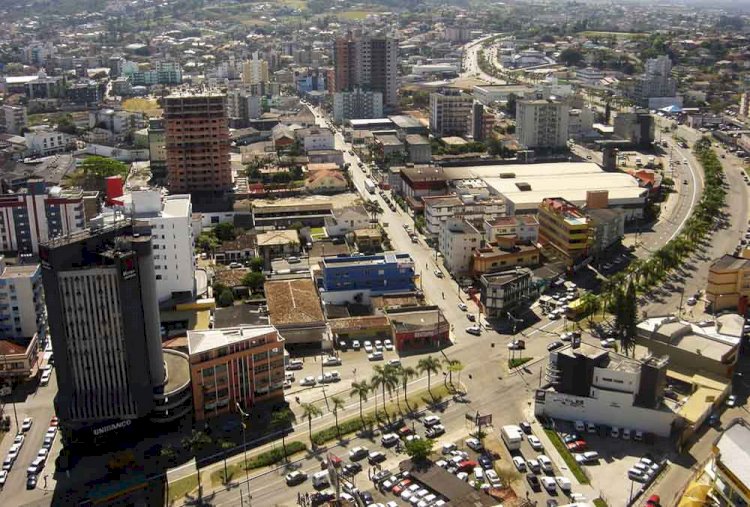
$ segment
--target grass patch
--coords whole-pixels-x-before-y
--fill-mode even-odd
[[[597,498],[593,500],[593,503],[595,507],[608,507],[608,505],[606,501],[601,498]]]
[[[252,470],[280,463],[284,457],[283,449],[280,442],[277,447],[248,458],[245,468],[243,465],[243,461],[227,466],[227,470],[226,475],[223,467],[219,470],[211,474],[211,480],[213,484],[226,484],[234,477],[245,470]],[[291,441],[286,443],[286,456],[290,456],[307,450],[307,445],[299,441]]]
[[[179,479],[173,482],[169,483],[168,490],[168,496],[167,500],[169,505],[182,498],[193,491],[198,488],[198,481],[197,474],[193,474]]]
[[[338,14],[338,18],[349,20],[361,20],[366,18],[369,14],[373,14],[373,11],[353,10],[345,11]]]
[[[581,468],[567,448],[555,430],[545,429],[544,431],[573,474],[580,484],[588,484],[589,480]]]
[[[532,357],[521,357],[519,358],[513,358],[508,360],[508,368],[511,369],[519,367],[528,362],[532,360]]]
[[[122,102],[123,109],[130,112],[140,112],[155,117],[161,115],[162,110],[160,109],[156,100],[143,98],[130,98]]]

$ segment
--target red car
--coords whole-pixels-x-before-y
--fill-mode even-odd
[[[402,426],[398,431],[399,436],[404,437],[412,434],[413,432],[411,428],[407,426]]]
[[[577,440],[567,443],[566,446],[569,451],[574,451],[576,452],[585,451],[587,447],[587,443],[583,440]]]
[[[658,495],[651,495],[648,499],[645,504],[645,507],[659,507],[661,506],[660,501],[660,496]]]
[[[398,496],[413,482],[409,479],[404,479],[401,481],[395,486],[391,490],[394,495]]]
[[[477,462],[473,460],[463,460],[465,461],[461,461],[458,465],[458,470],[460,471],[469,472],[467,471],[472,471],[478,466],[478,462]]]
[[[57,416],[53,416],[50,421],[50,426],[55,427],[57,427],[59,422],[58,418]]]

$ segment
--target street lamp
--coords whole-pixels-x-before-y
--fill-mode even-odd
[[[244,460],[243,467],[246,473],[246,480],[248,491],[248,495],[250,495],[249,480],[249,473],[247,460],[246,449],[246,428],[245,419],[249,418],[249,414],[244,411],[238,402],[236,402],[236,407],[240,413],[242,419],[241,421],[243,437],[243,452]]]

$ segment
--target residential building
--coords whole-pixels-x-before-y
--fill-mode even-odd
[[[257,403],[278,398],[283,399],[284,367],[284,339],[272,325],[243,326],[204,330],[189,330],[187,334],[195,420],[201,421],[227,413],[250,412]]]
[[[345,37],[337,38],[334,44],[335,84],[335,92],[350,91],[358,87],[382,93],[383,106],[394,108],[398,106],[398,40],[389,37],[373,35],[354,38],[350,33]]]
[[[172,193],[223,193],[232,189],[232,175],[229,150],[230,146],[228,121],[225,95],[216,92],[186,93],[171,94],[163,99],[167,161],[167,186]]]
[[[147,117],[145,114],[107,108],[105,109],[100,109],[89,112],[89,128],[102,128],[114,134],[121,135],[141,129],[147,126]]]
[[[345,192],[349,187],[348,182],[342,171],[337,168],[333,169],[324,168],[324,169],[309,171],[305,183],[305,189],[312,194],[320,194],[324,195]],[[314,164],[324,166],[329,164]]]
[[[29,131],[24,133],[24,137],[28,153],[32,155],[42,156],[46,156],[65,151],[68,147],[68,136],[62,132],[39,126],[41,127],[32,127]]]
[[[64,189],[57,187],[48,188],[42,179],[33,178],[28,180],[25,187],[11,194],[0,194],[0,250],[6,252],[16,252],[20,254],[38,254],[40,243],[53,238],[81,231],[85,228],[86,222],[84,214],[84,192],[79,188]]]
[[[571,139],[580,140],[592,137],[594,134],[593,125],[595,117],[595,113],[591,108],[585,108],[578,109],[569,109],[568,114],[568,134]]]
[[[367,119],[382,118],[383,114],[383,97],[382,93],[378,91],[366,90],[360,88],[356,88],[350,91],[338,91],[333,94],[333,118],[335,122],[340,123],[353,119]]]
[[[445,222],[452,218],[466,219],[473,223],[495,218],[505,214],[505,206],[502,200],[489,198],[483,199],[470,195],[459,196],[455,195],[447,196],[423,197],[426,235],[430,238],[438,238]]]
[[[372,253],[382,251],[383,237],[381,230],[374,227],[366,227],[368,228],[357,229],[352,232],[352,239],[357,248],[360,253]]]
[[[705,292],[705,298],[713,313],[725,310],[734,310],[743,315],[747,312],[750,295],[750,259],[727,254],[713,261],[709,269]]]
[[[259,257],[263,258],[266,269],[270,269],[272,260],[298,254],[301,246],[299,234],[295,229],[288,229],[286,230],[278,230],[265,232],[257,234],[257,247]]]
[[[228,264],[234,262],[245,262],[256,256],[256,239],[255,235],[247,234],[242,234],[237,236],[234,240],[228,241],[223,241],[214,251],[214,259],[217,263]]]
[[[409,162],[416,164],[430,163],[432,156],[431,149],[431,145],[428,139],[424,135],[412,134],[405,135],[405,141]]]
[[[549,99],[536,99],[532,100],[518,100],[516,107],[516,134],[520,144],[530,149],[561,149],[566,147],[569,137],[569,116],[568,112],[569,108],[568,103]]]
[[[540,225],[539,232],[539,240],[542,245],[550,247],[560,255],[563,261],[570,266],[588,255],[593,241],[591,221],[582,210],[565,199],[559,198],[547,198],[539,205],[538,216]]]
[[[703,474],[710,482],[710,496],[716,499],[716,505],[727,506],[741,506],[750,504],[750,475],[747,469],[747,464],[750,460],[750,424],[745,418],[737,418],[730,422],[716,438],[714,443],[711,447],[711,456],[706,467],[707,474]],[[704,490],[698,484],[692,483],[685,493]],[[705,503],[712,502],[708,498],[709,492],[707,491],[702,495],[705,500],[698,500]]]
[[[635,112],[621,112],[616,115],[614,119],[614,137],[630,141],[634,146],[646,148],[650,148],[654,140],[655,130],[655,121],[648,111],[644,110]]]
[[[88,106],[93,106],[103,101],[106,90],[106,83],[88,80],[81,82],[73,83],[66,86],[65,91],[65,97],[67,101],[73,104]]]
[[[55,352],[55,369],[58,381],[58,390],[55,400],[55,412],[59,418],[64,445],[80,446],[82,451],[95,452],[97,442],[121,438],[122,434],[132,432],[138,435],[145,424],[170,422],[190,412],[189,374],[187,356],[173,351],[166,353],[162,350],[155,275],[149,227],[144,224],[131,225],[129,220],[114,225],[59,238],[41,245],[39,254],[42,261],[43,279],[51,338]]]
[[[65,94],[65,79],[61,76],[48,76],[41,70],[37,78],[29,82],[25,83],[24,87],[26,96],[29,100],[42,99],[61,99]]]
[[[27,125],[27,114],[25,106],[20,106],[2,105],[2,111],[4,122],[5,132],[11,134],[20,134]]]
[[[587,209],[586,213],[590,220],[593,234],[591,249],[592,253],[597,254],[602,253],[612,246],[619,243],[624,236],[625,226],[625,213],[621,210],[602,208],[600,209]]]
[[[535,245],[518,244],[514,237],[497,237],[495,244],[485,244],[474,250],[472,254],[471,265],[471,274],[474,278],[484,274],[507,270],[516,267],[537,267],[541,262],[541,250]]]
[[[163,118],[154,118],[149,120],[148,135],[150,170],[152,174],[152,179],[157,183],[162,184],[166,181],[167,173],[167,167],[166,162],[167,158],[165,130],[165,123]]]
[[[273,280],[267,281],[264,285],[264,290],[266,295],[270,322],[284,338],[286,349],[290,351],[297,349],[315,349],[319,350],[324,347],[330,347],[329,335],[319,295],[314,282],[308,276],[300,278]]]
[[[0,339],[23,338],[29,339],[33,338],[42,349],[46,346],[48,336],[47,327],[47,316],[42,281],[42,272],[39,264],[26,264],[8,265],[3,256],[0,256]]]
[[[599,86],[604,75],[600,70],[592,67],[587,67],[582,69],[576,69],[576,77],[582,85],[591,86]]]
[[[415,135],[426,136],[429,134],[429,130],[422,120],[410,115],[390,115],[388,118],[396,128],[398,137],[402,139],[410,135]]]
[[[438,350],[451,345],[450,334],[451,325],[438,306],[401,306],[397,307],[386,308],[385,312],[392,325],[395,349],[400,353],[404,352],[424,350]]]
[[[510,84],[508,85],[496,85],[474,86],[472,93],[477,100],[486,106],[490,105],[494,102],[506,103],[512,95],[515,99],[524,98],[528,95],[530,96],[534,91],[534,87],[527,85],[522,85]]]
[[[421,201],[422,197],[437,196],[442,196],[447,193],[448,185],[448,179],[442,167],[423,165],[419,165],[411,167],[403,167],[399,170],[401,178],[401,185],[396,185],[407,200],[408,204],[415,209],[420,209],[424,206]]]
[[[259,59],[257,51],[251,60],[244,61],[242,64],[242,82],[246,84],[256,84],[269,81],[269,68],[267,60]]]
[[[161,192],[157,190],[131,192],[133,218],[150,224],[154,265],[158,301],[162,302],[172,299],[183,299],[192,300],[196,294],[195,277],[194,237],[192,227],[192,207],[190,194],[166,195],[162,201]]]
[[[656,58],[646,60],[644,74],[635,79],[632,87],[628,92],[629,97],[635,101],[639,107],[649,107],[649,99],[656,98],[671,97],[675,97],[677,89],[677,83],[675,79],[671,77],[672,63],[668,55],[663,55]]]
[[[323,301],[327,304],[342,304],[347,302],[368,303],[372,296],[393,293],[406,293],[415,291],[414,279],[415,275],[414,261],[408,253],[386,253],[373,255],[353,257],[349,256],[325,257],[320,261],[320,271],[319,290]]]
[[[537,389],[535,396],[535,415],[571,421],[584,421],[608,427],[626,428],[632,431],[640,431],[667,438],[672,434],[673,426],[678,417],[674,409],[664,404],[664,393],[667,383],[668,357],[647,356],[640,361],[582,343],[579,348],[567,348],[551,352],[546,372],[546,380],[551,386],[547,389]]]
[[[40,346],[36,335],[7,338],[0,338],[0,382],[3,386],[21,383],[37,376],[41,362],[40,351]]]
[[[246,128],[252,120],[260,118],[263,113],[262,100],[261,96],[252,94],[250,91],[241,89],[235,89],[227,91],[227,106],[229,119],[235,127]]]
[[[315,199],[308,202],[280,203],[269,201],[262,202],[254,201],[252,207],[252,221],[257,230],[272,230],[289,227],[297,222],[310,227],[323,227],[327,218],[333,216],[333,204],[329,201]]]
[[[443,261],[446,269],[455,277],[466,274],[470,271],[473,252],[481,246],[482,238],[481,232],[478,230],[467,220],[459,218],[448,218],[441,226],[439,237],[438,246],[440,251],[443,255]]]
[[[178,61],[157,61],[154,69],[143,70],[136,64],[127,64],[133,62],[127,62],[123,65],[122,70],[123,76],[129,78],[132,86],[150,86],[159,84],[170,85],[182,84],[182,68]]]
[[[506,319],[508,313],[520,308],[528,307],[538,294],[538,288],[533,279],[533,272],[527,268],[517,268],[493,273],[480,275],[480,301],[483,311],[488,318]]]
[[[434,92],[430,94],[430,129],[435,136],[442,137],[452,135],[464,136],[468,134],[471,128],[471,118],[473,101],[473,97],[458,90],[446,89],[439,92]]]
[[[514,237],[517,243],[533,245],[537,243],[539,234],[539,222],[536,215],[523,215],[518,215],[502,217],[485,220],[484,225],[484,236],[487,242],[494,243],[498,240],[498,237]]]
[[[335,209],[332,216],[325,219],[325,228],[327,236],[332,238],[345,236],[359,229],[364,229],[370,227],[372,218],[362,204]]]
[[[295,136],[303,141],[303,148],[306,153],[313,150],[331,150],[335,149],[334,134],[330,129],[320,128],[308,128],[295,131]]]

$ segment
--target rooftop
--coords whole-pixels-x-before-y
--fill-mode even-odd
[[[519,268],[500,272],[482,275],[482,280],[493,284],[504,284],[523,277],[530,276],[532,273],[530,269],[526,268]]]
[[[8,338],[0,340],[0,355],[6,356],[7,355],[12,355],[25,354],[30,344],[36,341],[31,337],[18,337],[16,338]]]
[[[219,329],[213,329],[197,331],[187,331],[189,352],[191,356],[204,352],[227,346],[232,344],[246,341],[250,341],[251,346],[264,344],[265,342],[258,339],[270,336],[272,340],[279,342],[283,342],[283,338],[280,337],[275,327],[271,325],[260,325],[256,326],[242,326]]]
[[[190,382],[190,373],[188,357],[176,351],[168,349],[163,349],[163,356],[166,369],[167,381],[163,388],[165,395],[177,390],[184,386]]]
[[[320,263],[324,268],[329,267],[343,268],[348,267],[374,265],[379,264],[381,265],[393,263],[405,263],[413,266],[413,260],[408,253],[391,253],[363,256],[348,256],[324,257]]]
[[[373,316],[352,317],[346,318],[332,319],[328,321],[330,327],[333,332],[342,331],[365,330],[374,327],[385,327],[391,324],[386,316],[375,315]]]
[[[258,247],[284,245],[292,243],[300,243],[299,235],[297,231],[292,229],[280,230],[265,232],[257,235],[257,243]]]
[[[729,271],[750,270],[750,259],[747,259],[727,254],[717,259],[711,264],[710,269],[715,270]]]
[[[19,265],[6,265],[4,271],[0,275],[0,279],[28,278],[32,276],[40,270],[39,264],[21,264]]]
[[[319,298],[314,282],[310,278],[289,280],[271,281],[265,283],[265,291],[267,299],[271,324],[278,326],[283,325],[306,324],[324,322],[324,317]]]
[[[189,194],[177,194],[168,196],[163,200],[162,216],[181,217],[187,217],[191,216],[191,198]]]
[[[732,474],[739,482],[747,487],[750,486],[750,428],[746,421],[740,419],[733,422],[719,437],[715,444],[717,459],[721,466]]]

